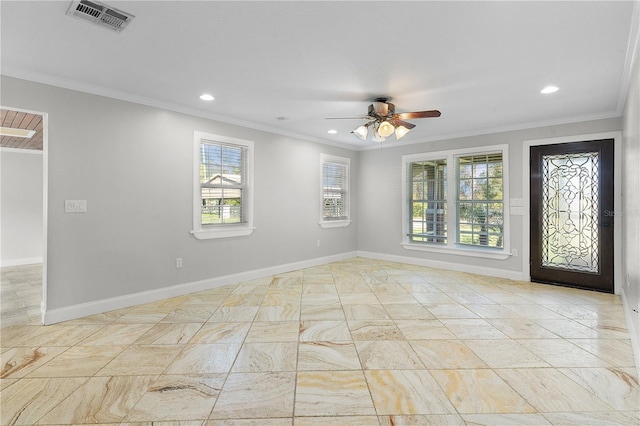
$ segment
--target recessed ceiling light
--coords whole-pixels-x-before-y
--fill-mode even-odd
[[[332,134],[337,134],[337,130],[333,129],[327,131],[329,132],[327,133]]]
[[[208,94],[202,94],[200,97],[201,100],[210,101],[214,100],[214,97],[212,95]]]
[[[545,94],[549,94],[557,92],[560,89],[556,86],[547,86],[541,90],[540,93]]]

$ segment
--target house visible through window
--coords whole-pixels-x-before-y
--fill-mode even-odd
[[[193,234],[198,238],[215,238],[247,235],[252,232],[252,174],[253,142],[198,132],[195,132],[194,143],[194,152],[198,152],[193,160],[196,171],[194,186],[194,229]]]
[[[245,178],[244,174],[246,158],[246,148],[241,146],[218,144],[203,141],[200,146],[200,180],[202,201],[201,214],[201,225],[208,225],[238,223],[244,222],[243,211],[245,188]]]
[[[322,155],[321,161],[322,185],[322,209],[320,226],[325,227],[346,226],[350,223],[349,200],[349,171],[350,159],[346,158]]]
[[[483,251],[501,256],[508,253],[508,217],[505,213],[506,173],[506,165],[503,160],[507,152],[507,145],[493,147],[486,147],[479,151],[461,150],[409,155],[403,156],[403,170],[405,178],[403,225],[406,232],[403,242],[404,248],[431,251],[446,250],[471,251],[474,256]],[[492,257],[492,254],[480,256]]]

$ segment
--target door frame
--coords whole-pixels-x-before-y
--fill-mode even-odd
[[[523,243],[522,252],[523,277],[527,281],[531,281],[530,265],[529,261],[530,255],[530,226],[531,222],[530,205],[530,147],[535,146],[568,143],[604,139],[614,139],[614,212],[622,212],[621,190],[622,164],[622,132],[618,131],[576,135],[570,136],[530,140],[523,141],[523,162],[522,166],[523,174],[522,180],[523,192],[523,204],[524,208],[522,229],[523,235],[522,239]],[[621,277],[625,276],[623,269],[621,252],[622,248],[622,221],[614,219],[614,294],[619,294],[622,286]]]
[[[2,109],[39,115],[42,116],[43,134],[43,149],[42,153],[43,159],[42,163],[43,173],[43,207],[42,230],[43,234],[42,273],[41,315],[41,324],[46,326],[45,318],[47,307],[47,273],[48,223],[48,157],[49,151],[48,144],[48,113],[39,111],[3,105],[0,105],[0,109]]]

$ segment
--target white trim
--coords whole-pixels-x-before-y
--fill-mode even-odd
[[[248,236],[256,229],[253,225],[254,218],[253,207],[254,181],[254,141],[235,138],[197,131],[194,131],[193,156],[193,196],[192,200],[193,220],[193,227],[190,233],[199,240]],[[247,223],[236,225],[227,225],[206,227],[201,225],[201,212],[200,207],[201,199],[201,190],[199,177],[200,163],[200,147],[202,140],[237,145],[247,148],[246,153],[246,167],[245,174],[247,182],[246,183],[243,209],[247,212]]]
[[[321,221],[319,222],[319,226],[325,229],[344,227],[348,227],[351,223],[353,221],[349,220],[339,220],[335,221]]]
[[[47,325],[114,310],[157,301],[169,298],[212,289],[255,279],[267,277],[292,271],[321,265],[332,262],[344,260],[356,257],[356,252],[348,252],[340,254],[285,264],[192,282],[185,283],[157,289],[104,299],[46,311],[43,324]]]
[[[7,267],[27,265],[43,263],[43,257],[34,257],[32,258],[9,259],[1,260],[0,263],[0,267]]]
[[[454,246],[454,247],[425,244],[404,242],[400,244],[406,249],[409,250],[439,253],[449,255],[456,255],[468,257],[475,257],[499,260],[504,260],[509,258],[512,254],[499,249],[492,249],[496,251],[492,253],[491,249],[477,248],[473,246]]]
[[[508,279],[516,281],[523,281],[523,276],[521,272],[501,269],[470,265],[461,263],[456,263],[440,261],[436,261],[429,259],[392,255],[388,254],[362,251],[357,252],[358,257],[365,257],[375,259],[409,264],[450,270],[460,272],[490,276]]]
[[[256,228],[254,227],[232,227],[226,228],[227,227],[218,229],[193,230],[189,232],[196,238],[200,240],[221,238],[225,238],[247,236],[253,233]]]
[[[638,54],[640,43],[640,1],[635,0],[632,15],[631,29],[628,42],[623,70],[620,87],[620,92],[618,96],[617,110],[622,117],[632,79],[632,73],[635,62],[636,55]]]
[[[48,113],[42,113],[43,119],[43,251],[42,274],[42,288],[41,311],[41,323],[45,325],[45,317],[47,308],[48,294],[48,196],[49,194],[48,187],[49,182],[48,177],[49,143],[48,136],[49,132],[48,119]]]
[[[14,78],[90,94],[166,110],[208,119],[256,130],[293,138],[337,147],[351,149],[342,143],[289,131],[258,123],[248,121],[207,111],[157,99],[120,91],[105,87],[57,77],[43,73],[2,65],[2,75]],[[357,145],[359,139],[352,143]],[[357,146],[350,148],[357,150]]]
[[[0,147],[0,153],[7,153],[28,154],[34,154],[43,155],[43,150],[28,149],[20,148],[16,148]],[[4,109],[6,108],[1,108]],[[17,109],[12,109],[15,110]]]
[[[635,330],[635,323],[631,315],[638,315],[638,313],[632,311],[631,303],[626,299],[626,293],[622,290],[621,295],[623,309],[625,316],[626,324],[627,324],[633,351],[636,369],[637,372],[640,373],[640,330]]]
[[[247,121],[169,102],[115,90],[108,88],[90,84],[82,83],[20,68],[3,66],[2,71],[3,75],[10,77],[100,96],[147,106],[177,112],[270,133],[358,152],[376,149],[397,148],[398,146],[409,145],[499,133],[575,123],[621,117],[621,110],[575,116],[558,119],[553,119],[534,122],[527,122],[461,132],[450,132],[416,140],[403,139],[392,143],[366,143],[356,138],[351,142],[342,142],[291,132],[262,124]],[[626,76],[632,71],[628,69],[622,80],[621,93],[624,94],[625,83],[631,80]],[[617,103],[624,105],[624,100]]]
[[[405,249],[446,254],[449,255],[453,254],[463,256],[480,257],[499,260],[505,260],[512,256],[511,251],[510,221],[509,170],[510,157],[509,157],[509,144],[494,145],[441,151],[402,155],[401,159],[402,163],[401,175],[402,183],[402,237],[401,244]],[[408,220],[408,203],[407,164],[417,161],[447,159],[447,167],[455,167],[456,158],[460,156],[488,154],[502,152],[503,176],[503,245],[502,249],[473,246],[467,247],[457,243],[457,224],[456,209],[457,199],[456,195],[457,181],[455,175],[455,171],[450,168],[447,175],[447,198],[448,208],[447,229],[452,231],[452,235],[448,235],[446,245],[413,243],[407,238]]]
[[[523,161],[522,165],[523,173],[523,203],[524,207],[522,248],[523,274],[525,280],[530,282],[530,224],[531,220],[530,207],[530,147],[535,146],[608,139],[614,139],[614,211],[622,211],[622,190],[621,186],[622,172],[622,132],[618,131],[608,132],[530,140],[523,141]],[[622,261],[622,229],[620,221],[614,222],[614,253],[619,254],[614,256],[614,293],[619,294],[622,287],[623,268]]]
[[[433,136],[416,140],[408,140],[404,137],[402,140],[389,143],[384,142],[372,145],[370,144],[352,149],[361,151],[377,149],[396,148],[399,146],[419,144],[427,142],[445,141],[464,138],[510,132],[515,131],[526,130],[559,125],[572,124],[620,117],[622,112],[614,111],[601,113],[589,114],[558,119],[546,120],[542,121],[501,126],[494,127],[462,132],[448,133]]]

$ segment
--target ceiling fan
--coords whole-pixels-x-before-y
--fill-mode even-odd
[[[345,118],[327,118],[330,119],[365,119],[370,121],[360,126],[351,132],[361,139],[366,140],[370,126],[373,130],[372,140],[375,142],[381,142],[394,133],[398,141],[416,126],[405,119],[430,118],[440,117],[441,113],[437,110],[420,111],[399,113],[395,113],[395,105],[389,102],[389,98],[380,97],[375,99],[373,103],[369,105],[367,115],[363,117]]]

